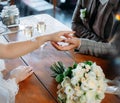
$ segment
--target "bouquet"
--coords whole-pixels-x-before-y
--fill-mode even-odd
[[[100,66],[99,66],[94,62],[90,61],[86,61],[81,63],[74,63],[73,66],[66,68],[63,63],[59,61],[59,62],[54,63],[51,67],[52,72],[53,70],[52,78],[53,76],[58,83],[59,83],[58,86],[58,93],[57,91],[58,97],[58,101],[61,103],[100,103],[105,96],[104,94],[106,90],[107,86],[107,82],[106,81],[105,76]]]

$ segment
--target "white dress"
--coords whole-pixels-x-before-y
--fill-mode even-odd
[[[5,69],[5,65],[4,60],[1,60],[0,58],[0,103],[15,103],[15,97],[18,92],[19,89],[18,86],[15,81],[15,77],[14,79],[10,79],[6,80],[4,79],[2,74],[1,71],[3,71]]]

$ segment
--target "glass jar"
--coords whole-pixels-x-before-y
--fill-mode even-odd
[[[19,19],[19,11],[17,7],[15,6],[17,5],[13,5],[9,6],[5,6],[2,11],[1,16],[3,24],[7,26],[8,27],[18,26],[20,22]]]

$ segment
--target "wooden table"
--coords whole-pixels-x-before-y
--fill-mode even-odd
[[[53,78],[51,77],[52,71],[51,72],[50,67],[54,62],[58,61],[62,61],[66,66],[70,66],[72,65],[74,61],[79,62],[85,61],[86,60],[90,60],[94,61],[103,68],[104,73],[106,74],[108,78],[112,77],[108,74],[108,70],[110,70],[109,66],[107,65],[108,63],[107,61],[102,59],[90,56],[88,56],[80,54],[73,53],[72,51],[68,52],[64,51],[58,51],[54,48],[52,47],[50,43],[46,43],[48,44],[42,49],[40,48],[31,53],[16,59],[7,59],[5,60],[6,66],[9,70],[11,70],[16,67],[20,65],[29,65],[33,67],[34,74],[25,80],[26,81],[21,82],[19,88],[20,88],[19,92],[16,97],[16,103],[57,103],[57,93],[56,95],[57,89],[57,84]],[[44,19],[47,26],[47,28],[46,32],[49,33],[58,31],[63,30],[70,30],[70,29],[55,19],[50,16],[46,14],[43,14],[39,15],[35,15],[21,18],[20,21],[20,25],[26,25],[26,24],[30,25],[32,24],[35,28],[37,23],[39,20]],[[10,32],[6,35],[2,36],[4,37],[4,41],[8,42],[15,41],[20,41],[25,40],[25,36],[23,32],[20,27],[19,33],[14,31],[19,28],[12,28],[11,31],[13,32]],[[120,103],[120,99],[116,96],[114,95],[110,95],[106,94],[106,96],[102,102],[103,103]],[[35,31],[34,35],[38,35],[39,34]]]

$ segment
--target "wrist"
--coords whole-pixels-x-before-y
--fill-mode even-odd
[[[75,49],[74,50],[75,52],[79,52],[81,44],[81,41],[79,40],[77,45]]]
[[[39,46],[39,47],[46,42],[49,41],[49,36],[47,35],[42,35],[44,36],[40,36],[36,37],[37,42]]]

